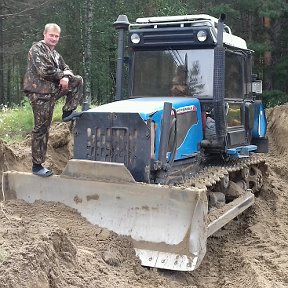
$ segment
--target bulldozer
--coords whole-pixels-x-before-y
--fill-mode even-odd
[[[205,14],[138,18],[135,23],[130,23],[125,15],[120,15],[114,24],[118,32],[118,43],[115,98],[112,102],[86,110],[74,121],[74,154],[61,175],[42,178],[29,173],[9,171],[3,173],[3,199],[22,199],[30,203],[39,200],[60,202],[74,208],[90,222],[131,238],[137,255],[143,266],[182,271],[191,271],[197,268],[205,256],[207,239],[252,205],[263,184],[265,173],[265,162],[260,154],[268,152],[268,140],[266,134],[266,120],[264,106],[261,100],[262,82],[252,73],[253,63],[253,51],[247,48],[246,41],[232,33],[230,27],[226,25],[224,13],[218,18]]]

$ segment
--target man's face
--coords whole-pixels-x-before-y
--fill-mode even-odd
[[[53,28],[49,28],[46,32],[43,33],[44,37],[44,40],[46,44],[51,48],[49,49],[54,49],[58,42],[60,38],[60,34],[58,30]]]

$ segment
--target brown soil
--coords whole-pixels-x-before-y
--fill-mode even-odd
[[[267,112],[269,126],[270,152],[266,157],[269,175],[254,206],[225,226],[222,232],[208,239],[208,251],[200,268],[192,272],[178,272],[144,268],[135,256],[130,239],[90,224],[75,211],[61,204],[38,202],[31,205],[18,200],[0,202],[0,287],[23,288],[101,287],[106,288],[121,287],[162,287],[169,288],[176,287],[197,288],[232,287],[276,288],[288,287],[288,211],[287,207],[288,193],[288,150],[287,146],[288,132],[288,105],[282,105]],[[56,173],[60,173],[72,154],[72,149],[70,128],[66,123],[55,124],[51,130],[49,152],[47,163]],[[2,172],[7,170],[30,171],[31,167],[30,152],[30,138],[20,144],[8,146],[0,141],[0,167]]]

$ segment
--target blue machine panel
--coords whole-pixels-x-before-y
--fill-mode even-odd
[[[266,136],[267,124],[266,115],[265,117],[265,112],[264,108],[263,103],[259,102],[256,102],[255,105],[254,124],[253,131],[252,129],[252,134],[253,138],[262,138]]]
[[[177,113],[177,150],[175,160],[189,158],[199,151],[200,143],[203,138],[200,103],[198,99],[194,98],[180,97],[153,97],[149,98],[138,98],[125,100],[114,102],[93,108],[86,112],[103,112],[138,113],[143,120],[146,121],[150,118],[156,123],[155,140],[155,157],[158,159],[161,130],[161,120],[164,106],[164,102],[170,102]],[[171,149],[171,143],[168,148],[168,154]]]

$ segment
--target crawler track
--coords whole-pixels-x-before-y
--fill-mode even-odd
[[[220,161],[210,164],[201,170],[191,178],[184,183],[186,187],[204,188],[207,192],[208,208],[207,222],[208,232],[208,237],[218,231],[218,235],[222,235],[219,229],[229,222],[237,213],[234,214],[233,210],[238,211],[243,205],[249,207],[248,203],[252,203],[251,192],[255,194],[260,190],[263,184],[263,177],[265,177],[267,166],[266,168],[265,160],[257,155],[254,155],[248,158],[236,159],[232,161]],[[214,225],[215,221],[224,222]],[[218,220],[222,218],[228,218],[224,220]],[[230,212],[231,216],[227,216]]]
[[[266,170],[265,160],[261,156],[254,155],[248,158],[237,159],[229,161],[218,161],[218,163],[214,163],[210,164],[201,170],[195,175],[191,178],[185,182],[185,186],[189,186],[193,187],[202,188],[206,187],[208,191],[212,191],[215,189],[216,185],[226,181],[228,175],[230,181],[238,182],[243,181],[247,184],[247,188],[252,190],[252,192],[257,192],[261,188],[263,179],[263,174]]]

